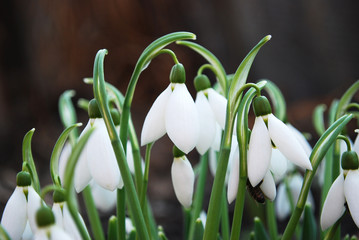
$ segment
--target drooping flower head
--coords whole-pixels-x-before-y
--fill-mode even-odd
[[[145,119],[141,134],[141,145],[143,146],[157,140],[167,133],[172,142],[182,151],[186,153],[190,152],[197,144],[199,136],[199,121],[197,109],[193,100],[185,84],[185,71],[182,64],[177,64],[172,67],[170,78],[170,84],[156,99],[148,113]]]
[[[359,201],[358,203],[359,195],[358,187],[359,185],[359,162],[357,153],[354,151],[347,151],[342,154],[341,166],[343,171],[336,179],[333,183],[328,193],[325,201],[323,205],[321,216],[321,227],[323,231],[333,225],[344,213],[346,209],[345,203],[349,209],[351,215],[357,227],[359,228]]]
[[[270,164],[272,148],[272,144],[279,149],[280,152],[289,160],[295,164],[308,170],[312,170],[312,167],[308,157],[303,148],[296,138],[285,124],[273,115],[271,107],[266,97],[261,96],[255,98],[253,102],[253,109],[256,116],[252,132],[250,137],[248,155],[248,177],[252,186],[258,185],[262,180],[267,172]]]
[[[173,150],[174,159],[172,164],[171,173],[172,181],[175,193],[178,200],[185,208],[189,208],[191,206],[192,202],[195,175],[191,165],[184,153],[175,146],[174,145]]]
[[[23,171],[18,173],[16,181],[17,181],[17,186],[6,204],[2,217],[1,224],[7,232],[12,239],[20,239],[24,233],[26,225],[29,224],[33,233],[37,228],[35,219],[35,215],[36,211],[40,206],[41,202],[41,198],[31,185],[31,175],[27,172]]]
[[[80,156],[75,169],[75,173],[74,182],[76,191],[79,192],[83,190],[89,183],[92,178],[102,187],[111,191],[123,187],[123,182],[117,162],[107,130],[104,120],[101,115],[96,100],[94,99],[89,102],[89,121],[80,136],[80,137],[91,128],[95,128],[95,129],[85,146]]]

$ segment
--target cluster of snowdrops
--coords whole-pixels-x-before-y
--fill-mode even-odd
[[[74,92],[70,90],[61,95],[59,102],[60,116],[65,128],[55,144],[50,160],[50,171],[53,183],[41,188],[31,150],[32,129],[24,136],[22,169],[16,177],[17,186],[8,201],[1,218],[0,233],[1,239],[157,239],[166,239],[166,230],[156,224],[147,194],[152,145],[166,133],[173,143],[173,159],[171,174],[174,191],[179,203],[183,206],[184,220],[184,239],[239,239],[241,235],[253,239],[291,239],[295,236],[302,239],[339,239],[341,222],[343,214],[351,214],[354,224],[359,227],[359,163],[358,158],[359,140],[351,141],[347,124],[358,115],[358,104],[351,101],[359,88],[359,82],[355,82],[338,100],[333,101],[328,114],[324,114],[326,106],[320,105],[314,111],[314,126],[320,137],[312,148],[303,134],[287,121],[286,106],[283,96],[275,84],[267,79],[254,83],[247,83],[247,77],[254,59],[260,49],[271,37],[265,36],[245,57],[234,74],[228,75],[220,62],[209,50],[194,42],[195,35],[187,32],[176,32],[164,36],[151,43],[141,54],[124,95],[112,85],[104,81],[104,59],[108,51],[100,49],[95,57],[93,77],[85,79],[85,83],[94,85],[94,100],[81,99],[77,105],[89,112],[89,121],[80,134],[73,101]],[[156,99],[144,120],[139,142],[130,115],[132,100],[141,72],[145,70],[153,59],[161,54],[168,54],[174,62],[169,78],[170,84]],[[197,93],[194,101],[187,88],[185,69],[174,52],[166,47],[173,42],[194,50],[208,61],[200,67],[193,82]],[[245,202],[254,206],[265,205],[266,220],[256,217],[250,233],[241,228]],[[320,219],[316,219],[314,213],[314,200],[310,189],[313,181],[320,185]],[[204,209],[205,186],[208,182],[208,168],[214,177],[208,208]],[[85,224],[80,212],[77,199],[81,192],[89,225]],[[111,213],[106,232],[100,220],[98,210]],[[200,158],[196,166],[192,166],[186,155],[193,150],[198,151]],[[288,219],[284,232],[279,234],[277,222]],[[211,83],[204,71],[211,71],[216,77],[216,83]],[[248,124],[248,116],[252,108],[255,116],[254,123]],[[233,219],[229,219],[228,204],[234,204]],[[52,192],[52,203],[45,202],[44,197]],[[141,157],[140,146],[146,146],[145,157]],[[246,191],[252,197],[246,199]]]

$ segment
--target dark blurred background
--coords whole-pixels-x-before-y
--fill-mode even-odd
[[[233,73],[250,49],[265,35],[272,34],[272,39],[259,52],[250,71],[248,82],[255,82],[263,78],[270,79],[280,87],[287,101],[289,120],[302,131],[312,133],[313,139],[317,139],[311,123],[311,115],[315,106],[320,103],[330,104],[333,99],[340,96],[359,76],[359,43],[358,1],[309,1],[266,1],[208,0],[188,1],[143,0],[75,1],[29,1],[13,0],[1,2],[0,15],[0,135],[1,212],[15,185],[15,175],[21,168],[22,155],[21,148],[23,136],[32,128],[36,128],[32,144],[33,154],[44,185],[50,182],[48,164],[52,148],[62,130],[57,108],[59,96],[67,89],[75,89],[74,103],[79,98],[92,98],[92,88],[81,81],[85,77],[91,77],[94,57],[97,51],[104,47],[110,52],[105,61],[105,79],[124,92],[138,58],[147,45],[160,36],[176,31],[190,31],[197,35],[197,42],[211,51],[222,61],[227,73]],[[168,225],[169,236],[180,235],[181,220],[172,220],[173,215],[181,215],[181,210],[174,197],[170,179],[171,154],[169,141],[165,138],[155,145],[150,177],[150,199],[153,203],[155,214],[161,224]],[[170,57],[161,55],[142,73],[135,95],[132,110],[138,136],[145,116],[156,96],[168,85],[168,77],[172,64]],[[194,97],[192,81],[199,66],[205,63],[204,59],[185,47],[170,45],[186,68],[189,88]],[[79,121],[86,123],[86,114],[79,109]],[[177,225],[170,227],[171,220]]]

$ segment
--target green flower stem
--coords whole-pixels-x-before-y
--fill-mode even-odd
[[[194,240],[194,237],[196,222],[200,215],[200,213],[202,209],[205,190],[206,181],[207,177],[208,161],[208,152],[201,156],[200,163],[200,170],[197,182],[193,205],[191,216],[192,216],[189,231],[189,235],[188,239],[190,240]]]
[[[214,54],[213,54],[208,50],[202,46],[193,42],[185,41],[177,41],[176,44],[187,46],[201,55],[212,65],[215,70],[216,71],[213,71],[216,75],[219,84],[224,95],[225,96],[227,96],[228,90],[228,84],[227,75],[221,63]]]
[[[197,74],[198,75],[202,75],[202,72],[206,69],[210,69],[216,76],[218,79],[218,74],[217,70],[213,65],[209,64],[204,64],[198,69]]]
[[[141,55],[137,62],[125,95],[122,114],[121,119],[120,138],[123,145],[125,145],[127,138],[128,124],[130,116],[130,110],[133,97],[136,85],[138,80],[141,73],[154,57],[161,49],[165,47],[169,44],[178,40],[189,39],[194,39],[197,37],[193,33],[185,32],[176,32],[164,36],[156,40],[149,45],[144,51]]]
[[[119,232],[117,227],[118,225],[118,221],[116,217],[117,216],[111,216],[108,223],[108,234],[107,240],[119,240],[118,232]]]
[[[58,190],[56,191],[64,192],[64,190],[61,186],[55,185],[51,184],[53,185],[44,186],[46,187],[42,188],[40,197],[42,198],[40,199],[45,199],[46,194],[52,191]]]
[[[179,62],[176,55],[175,54],[172,50],[168,49],[161,49],[160,51],[156,53],[153,57],[154,58],[162,54],[169,54],[172,58],[175,64],[179,64]]]
[[[312,162],[313,171],[306,171],[304,178],[302,187],[297,203],[296,207],[283,234],[283,240],[287,240],[291,239],[299,220],[304,208],[310,188],[313,179],[317,169],[319,165],[326,153],[329,148],[335,141],[337,137],[348,122],[352,119],[352,115],[345,115],[338,119],[335,123],[330,126],[318,141],[313,150],[310,156],[311,164]]]
[[[126,238],[126,231],[125,222],[126,214],[125,216],[126,200],[126,193],[124,188],[120,189],[117,189],[117,203],[116,207],[117,215],[117,222],[118,226],[117,227],[119,240],[125,240]]]
[[[230,238],[230,228],[229,223],[228,208],[226,196],[226,188],[223,188],[222,195],[222,200],[221,205],[222,203],[221,222],[221,227],[222,239],[225,240],[229,240]]]
[[[32,185],[34,188],[36,192],[40,194],[40,184],[38,176],[32,154],[31,147],[31,142],[33,134],[35,130],[33,127],[29,132],[28,131],[24,137],[22,146],[22,150],[23,162],[26,162],[28,167],[29,172],[32,178]]]
[[[87,240],[91,239],[88,232],[84,225],[83,225],[78,213],[76,203],[76,197],[74,194],[73,187],[74,173],[77,161],[88,139],[95,128],[91,128],[82,136],[74,146],[70,156],[67,163],[66,167],[64,183],[64,188],[66,191],[66,199],[69,211],[81,235],[82,239]]]
[[[324,112],[326,109],[326,105],[324,104],[320,104],[322,105],[318,105],[314,110],[313,116],[312,119],[313,124],[316,131],[319,136],[321,136],[325,131],[324,116]]]
[[[275,213],[274,202],[266,200],[266,213],[267,223],[269,231],[270,238],[275,240],[278,239],[278,235],[277,224]]]
[[[82,126],[82,123],[77,123],[67,127],[62,133],[58,139],[53,149],[50,160],[50,171],[53,183],[57,185],[57,186],[61,186],[61,180],[59,176],[59,172],[58,168],[59,164],[59,158],[66,141],[73,130],[74,130],[78,127]]]
[[[145,163],[145,168],[143,181],[142,186],[142,188],[140,192],[140,202],[142,209],[143,211],[145,206],[146,200],[146,195],[148,183],[149,175],[149,171],[150,159],[151,151],[153,144],[154,143],[149,143],[146,148]]]
[[[338,135],[337,139],[340,140],[338,139],[343,140],[344,140],[346,144],[347,148],[347,151],[351,151],[351,144],[348,138],[349,137],[347,137],[343,135]]]
[[[231,236],[230,239],[235,240],[239,239],[240,235],[243,213],[247,180],[247,152],[249,139],[248,124],[248,115],[250,106],[253,99],[258,93],[258,88],[250,88],[244,96],[240,104],[238,109],[237,126],[237,139],[239,147],[240,161],[240,172],[238,188],[232,224]],[[261,81],[256,85],[259,89],[259,91],[265,87],[267,81]]]
[[[94,94],[97,101],[99,105],[100,111],[102,115],[106,125],[107,129],[122,177],[124,182],[127,197],[130,210],[133,214],[133,218],[139,238],[144,240],[149,239],[149,237],[144,218],[143,213],[141,210],[140,204],[132,177],[128,166],[126,157],[124,147],[127,143],[127,136],[128,118],[126,124],[126,138],[123,145],[120,140],[118,136],[112,119],[110,113],[105,85],[103,68],[104,58],[107,53],[107,50],[100,50],[97,54],[95,59],[94,70]],[[123,126],[124,122],[121,122],[121,127]],[[118,217],[118,218],[120,222],[120,218]]]
[[[86,211],[91,227],[93,235],[96,240],[105,240],[105,236],[102,227],[100,219],[95,205],[91,191],[91,187],[88,185],[82,192],[83,198],[85,203]]]

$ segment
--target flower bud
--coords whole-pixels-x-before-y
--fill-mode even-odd
[[[268,100],[265,96],[258,96],[260,97],[256,97],[253,101],[253,110],[256,116],[262,116],[267,115],[272,113],[271,105],[270,104]]]
[[[120,120],[121,118],[120,113],[117,109],[113,108],[110,110],[111,116],[112,118],[115,126],[119,126],[120,124]]]
[[[197,92],[204,90],[211,87],[211,85],[210,81],[206,75],[201,74],[201,75],[196,76],[194,80],[194,85]]]
[[[17,186],[25,187],[26,186],[30,186],[31,184],[31,176],[28,172],[24,171],[22,171],[17,174],[16,179]]]
[[[184,67],[181,63],[177,63],[179,64],[176,64],[172,67],[170,75],[170,82],[173,83],[185,83],[186,78],[185,75],[185,71]]]
[[[53,199],[54,203],[60,203],[65,201],[65,196],[64,192],[59,190],[55,190],[53,194]]]
[[[98,104],[96,99],[92,99],[89,103],[88,108],[88,112],[89,118],[93,119],[96,118],[102,118],[102,116],[99,109]]]
[[[44,227],[49,226],[55,223],[55,218],[53,213],[51,209],[45,206],[43,206],[39,208],[36,213],[36,221],[38,226],[40,227]]]
[[[354,151],[347,151],[342,154],[341,165],[344,170],[355,170],[359,168],[359,162],[357,153]]]

